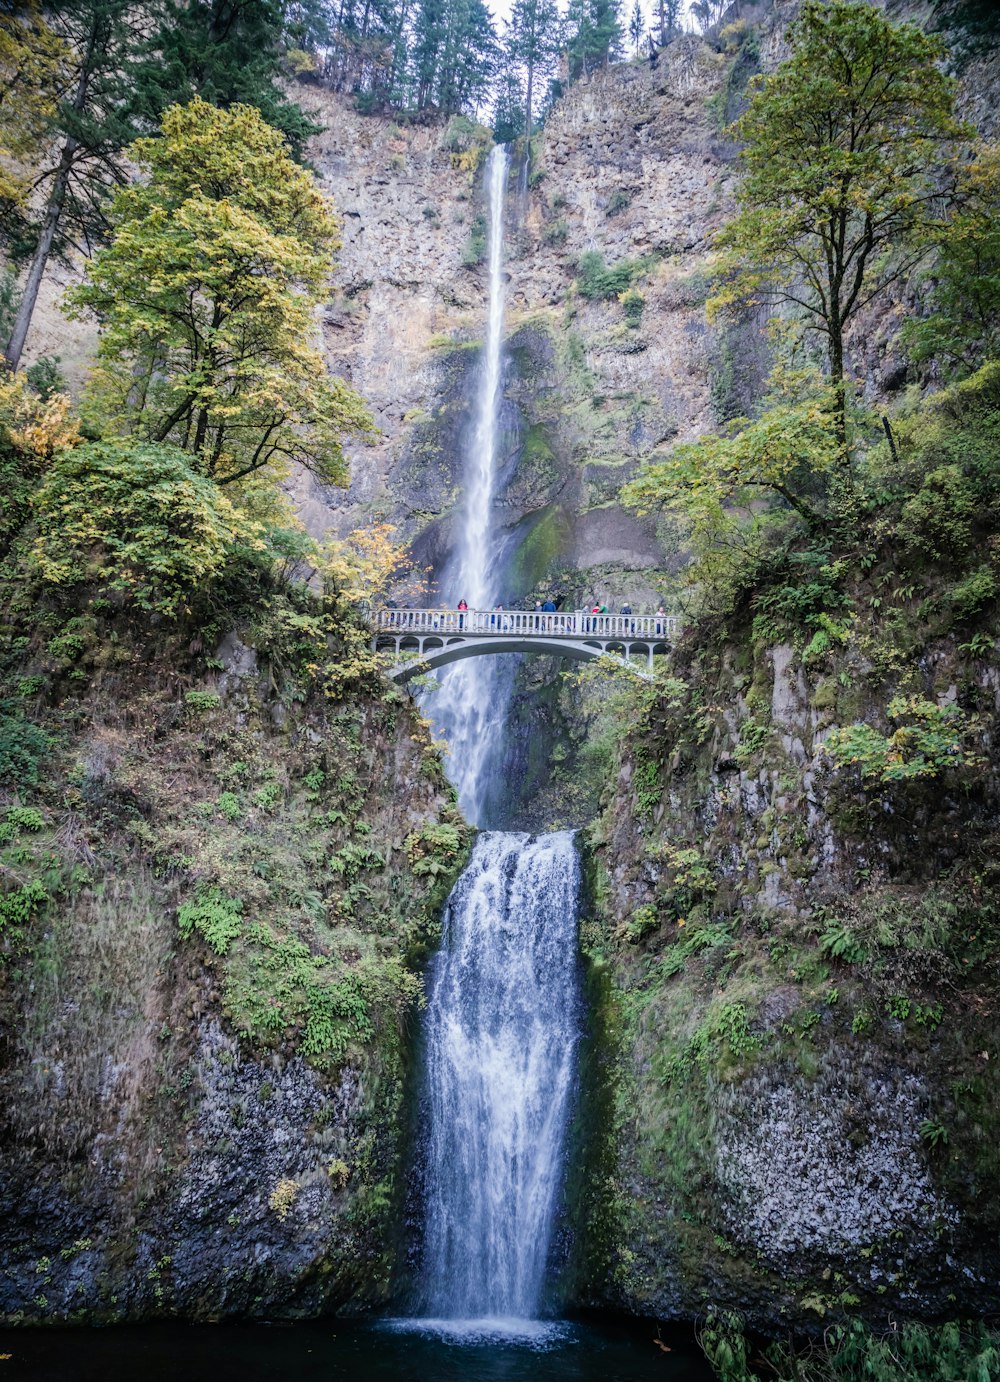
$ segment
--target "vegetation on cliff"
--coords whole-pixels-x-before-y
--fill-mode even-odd
[[[97,310],[104,328],[98,364],[77,418],[66,395],[34,389],[21,372],[0,383],[0,601],[7,612],[0,640],[0,1021],[4,1034],[5,1270],[0,1309],[14,1319],[294,1309],[381,1298],[387,1288],[413,1016],[420,1002],[419,968],[436,938],[441,901],[464,856],[467,834],[426,726],[381,674],[356,608],[385,588],[402,555],[385,524],[320,546],[295,521],[280,486],[290,459],[304,460],[343,482],[342,434],[370,426],[356,395],[328,374],[309,342],[311,306],[326,286],[336,224],[325,201],[254,110],[194,103],[167,111],[160,139],[137,147],[149,176],[115,201],[112,240],[77,293],[77,308]],[[92,1171],[74,1180],[72,1165],[82,1155]]]
[[[633,503],[660,505],[694,554],[682,578],[690,622],[666,672],[632,698],[610,796],[592,832],[594,907],[584,940],[598,970],[609,976],[607,1021],[621,1049],[611,1168],[598,1195],[611,1297],[659,1312],[727,1306],[760,1325],[989,1311],[996,1301],[994,1178],[1000,1102],[992,1014],[1000,991],[1000,885],[995,866],[1000,799],[991,751],[999,728],[997,694],[1000,394],[990,301],[994,261],[990,147],[979,147],[961,176],[966,198],[918,237],[925,264],[938,263],[940,291],[914,329],[923,379],[935,364],[958,381],[932,392],[913,388],[885,421],[864,411],[864,390],[835,352],[813,357],[807,332],[837,259],[821,253],[818,271],[798,236],[811,234],[814,195],[847,234],[878,216],[863,196],[843,202],[829,159],[849,178],[856,143],[828,117],[830,94],[812,41],[832,24],[859,43],[851,70],[906,104],[906,82],[874,82],[880,53],[924,39],[859,4],[804,6],[792,58],[753,95],[739,128],[750,141],[740,217],[722,238],[730,247],[776,216],[790,252],[781,290],[804,308],[782,316],[771,395],[725,434],[670,448],[628,490]],[[954,1376],[987,1375],[995,1363],[993,1343],[922,1336],[881,1344],[849,1324],[828,1356],[771,1353],[767,1367],[782,1376],[947,1375],[954,1346]],[[817,178],[767,191],[769,141],[781,139],[794,97],[797,139],[814,113]],[[912,240],[891,241],[873,279],[856,259],[858,294],[914,269]],[[872,182],[916,205],[896,175],[890,139],[859,155]],[[723,1376],[749,1375],[729,1324],[708,1341]],[[724,298],[758,284],[760,267],[747,240],[744,271],[724,281]],[[945,85],[928,71],[925,92],[941,96],[939,133],[954,136]],[[811,64],[818,84],[782,83]],[[917,155],[914,176],[945,176]]]

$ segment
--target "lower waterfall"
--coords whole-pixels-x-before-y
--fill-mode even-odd
[[[480,834],[466,870],[454,888],[446,910],[442,947],[432,965],[426,1032],[430,1117],[424,1262],[427,1310],[446,1319],[533,1318],[538,1314],[561,1179],[563,1151],[580,1022],[577,959],[578,858],[570,831],[532,837],[522,833]]]

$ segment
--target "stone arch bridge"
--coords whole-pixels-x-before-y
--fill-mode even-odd
[[[652,670],[654,655],[667,651],[679,632],[679,617],[661,614],[649,616],[509,610],[465,611],[434,609],[386,609],[373,614],[373,649],[394,651],[398,658],[388,675],[402,684],[414,676],[464,658],[507,652],[536,653],[587,660],[614,653],[645,676]],[[633,656],[643,658],[648,672],[632,662]],[[403,653],[419,653],[417,660],[403,660]]]

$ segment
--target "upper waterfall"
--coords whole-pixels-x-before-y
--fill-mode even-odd
[[[461,508],[453,558],[444,574],[442,594],[453,607],[463,598],[473,609],[489,609],[499,598],[499,545],[492,517],[498,479],[503,385],[504,299],[504,229],[506,194],[510,161],[507,146],[498,144],[491,152],[486,163],[484,186],[487,206],[488,306],[486,338],[480,361],[464,474],[464,501]],[[511,683],[511,668],[493,660],[451,666],[442,676],[440,688],[430,699],[426,710],[453,750],[448,768],[464,813],[471,821],[482,825],[490,776],[498,776],[498,757]]]

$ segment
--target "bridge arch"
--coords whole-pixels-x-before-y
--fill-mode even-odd
[[[466,658],[507,652],[543,654],[587,661],[609,653],[618,655],[640,675],[648,675],[630,662],[635,654],[644,658],[651,674],[654,655],[667,652],[680,624],[676,617],[661,612],[653,616],[603,615],[585,611],[562,613],[551,610],[497,610],[385,609],[376,612],[372,619],[372,648],[395,651],[398,660],[388,674],[400,684],[429,670]],[[401,662],[398,656],[411,651],[419,654],[418,660]]]
[[[503,653],[528,653],[568,658],[579,661],[590,661],[609,653],[618,653],[626,662],[631,656],[640,655],[651,664],[653,654],[667,652],[667,644],[635,640],[611,640],[593,641],[552,638],[537,635],[530,638],[519,638],[508,635],[492,637],[436,637],[432,635],[426,638],[391,640],[396,653],[411,651],[420,654],[417,660],[398,663],[390,669],[389,676],[402,685],[413,677],[466,658]],[[386,646],[390,640],[379,640],[378,646]],[[634,670],[644,674],[637,665]]]

